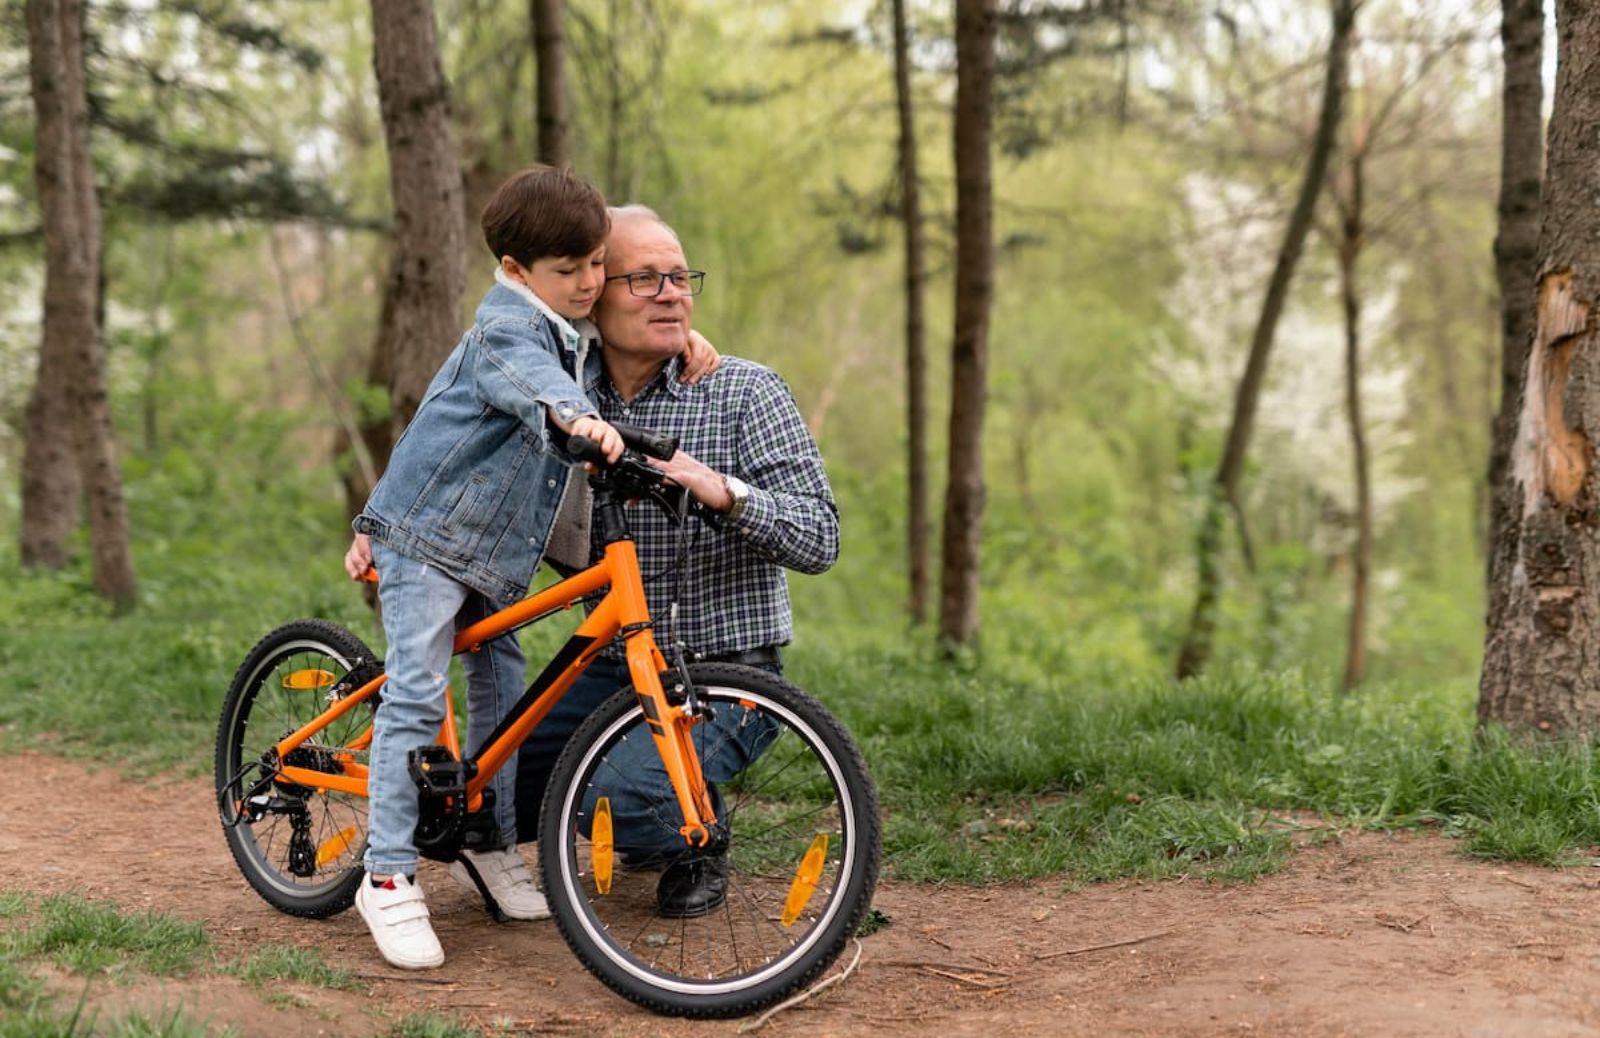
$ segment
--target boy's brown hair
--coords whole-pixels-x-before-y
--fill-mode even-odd
[[[584,257],[602,245],[609,231],[610,223],[605,201],[598,189],[566,170],[539,164],[516,173],[499,186],[483,210],[481,220],[485,242],[496,259],[509,255],[526,268],[539,258]]]

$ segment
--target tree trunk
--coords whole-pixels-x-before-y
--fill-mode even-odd
[[[81,517],[81,478],[73,445],[69,391],[68,359],[58,336],[46,336],[40,348],[36,377],[25,411],[24,446],[21,470],[21,518],[19,534],[20,561],[24,567],[59,570],[69,563],[68,539]]]
[[[1505,527],[1514,490],[1507,476],[1530,341],[1539,232],[1539,207],[1544,154],[1542,61],[1544,28],[1543,0],[1503,0],[1501,35],[1504,55],[1502,166],[1495,256],[1502,324],[1499,409],[1493,423],[1488,473],[1489,519],[1488,546],[1506,539]],[[1502,583],[1492,567],[1499,555],[1487,549],[1490,612],[1497,610],[1494,597]]]
[[[373,0],[374,61],[388,153],[394,217],[394,239],[371,371],[388,371],[392,409],[388,437],[364,435],[376,460],[388,458],[388,446],[415,412],[430,381],[461,335],[460,302],[465,287],[465,243],[462,211],[463,187],[450,111],[449,89],[440,65],[432,5],[425,0]]]
[[[1348,54],[1358,0],[1332,0],[1332,27],[1319,121],[1305,175],[1266,291],[1245,369],[1237,390],[1227,440],[1206,506],[1197,545],[1197,592],[1188,630],[1178,658],[1176,672],[1180,679],[1196,675],[1210,658],[1215,630],[1217,601],[1219,596],[1221,534],[1227,506],[1239,510],[1239,488],[1263,381],[1277,325],[1311,224],[1335,139],[1345,89]]]
[[[1340,279],[1346,337],[1345,366],[1345,395],[1354,466],[1357,528],[1352,564],[1352,582],[1346,658],[1343,686],[1346,691],[1353,690],[1364,679],[1367,661],[1366,634],[1373,533],[1371,481],[1367,447],[1363,429],[1360,389],[1360,323],[1361,307],[1357,281],[1357,265],[1364,242],[1363,210],[1364,190],[1364,146],[1358,145],[1349,158],[1351,195],[1344,208],[1339,256]]]
[[[622,142],[625,114],[625,93],[623,61],[621,51],[621,12],[618,0],[608,0],[606,30],[608,119],[605,170],[605,191],[610,197],[623,199]]]
[[[987,393],[987,333],[993,290],[994,250],[992,232],[992,96],[996,15],[994,0],[956,0],[957,81],[954,120],[954,150],[956,185],[956,267],[947,486],[943,530],[939,636],[949,645],[972,645],[978,636],[982,521],[984,507],[983,430]]]
[[[920,202],[920,186],[909,55],[909,39],[904,0],[893,0],[892,9],[899,136],[901,215],[905,233],[905,307],[908,446],[908,498],[907,531],[909,588],[908,609],[913,623],[920,625],[927,621],[929,594],[929,536],[927,434],[927,392],[924,302],[925,251]]]
[[[86,490],[96,591],[124,610],[134,605],[137,589],[129,542],[128,520],[110,414],[100,317],[102,280],[100,213],[89,150],[87,95],[83,59],[82,8],[78,0],[33,0],[27,6],[31,79],[36,111],[36,176],[42,216],[46,270],[41,376],[66,378],[66,427],[42,432],[57,436],[69,429],[82,487]]]
[[[537,120],[538,158],[542,162],[559,168],[569,162],[567,139],[568,122],[565,80],[565,40],[563,26],[564,0],[531,0],[530,10],[536,66],[537,90]]]
[[[1589,431],[1600,427],[1600,350],[1594,313],[1600,298],[1600,151],[1600,90],[1593,79],[1593,55],[1600,52],[1600,8],[1592,4],[1558,4],[1558,64],[1542,210],[1534,332],[1522,379],[1523,393],[1509,465],[1505,523],[1493,547],[1495,575],[1480,688],[1479,719],[1543,731],[1592,730],[1600,718],[1600,538],[1600,498]]]

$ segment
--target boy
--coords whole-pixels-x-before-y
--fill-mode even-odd
[[[599,417],[572,375],[582,370],[581,336],[568,322],[587,317],[604,284],[604,243],[610,221],[600,192],[566,171],[537,165],[514,176],[498,189],[481,216],[485,240],[500,265],[470,329],[440,369],[354,526],[357,533],[345,566],[357,578],[373,563],[378,567],[389,676],[375,719],[369,762],[369,843],[365,860],[368,875],[354,901],[385,959],[396,967],[418,969],[440,966],[444,958],[415,880],[418,791],[408,773],[408,753],[435,740],[446,709],[445,685],[455,631],[523,597],[539,562],[571,470],[550,448],[545,423],[598,442],[612,461],[623,451],[620,435]],[[514,919],[545,918],[549,911],[515,845],[515,759],[500,769],[491,786],[501,849],[465,851],[450,867],[454,878],[488,891],[503,912]],[[524,661],[515,638],[507,636],[463,657],[468,682],[469,746],[475,752],[522,693]]]

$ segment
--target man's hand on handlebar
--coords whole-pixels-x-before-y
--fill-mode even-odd
[[[714,511],[725,512],[731,508],[733,501],[727,484],[722,475],[680,449],[667,461],[649,459],[649,463],[660,471],[666,479],[686,489],[700,504]]]

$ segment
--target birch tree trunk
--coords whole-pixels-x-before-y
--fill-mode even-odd
[[[1532,329],[1534,289],[1538,258],[1539,208],[1544,158],[1543,97],[1542,69],[1544,26],[1543,0],[1503,0],[1501,34],[1504,58],[1502,164],[1495,257],[1502,318],[1500,405],[1493,424],[1488,475],[1489,518],[1488,545],[1502,542],[1513,488],[1507,477]],[[1492,566],[1500,554],[1488,549],[1488,591],[1491,604],[1501,584]]]
[[[1332,26],[1319,120],[1304,178],[1273,269],[1253,336],[1246,367],[1236,392],[1227,440],[1206,506],[1197,545],[1197,590],[1188,630],[1178,658],[1176,672],[1179,679],[1196,675],[1209,660],[1213,644],[1220,587],[1220,551],[1226,508],[1240,509],[1239,490],[1262,385],[1277,326],[1313,217],[1333,148],[1346,86],[1348,56],[1359,0],[1332,0]]]
[[[1509,466],[1504,527],[1492,545],[1494,578],[1478,707],[1480,720],[1545,731],[1592,730],[1600,718],[1600,497],[1597,492],[1592,431],[1600,427],[1600,348],[1595,311],[1600,300],[1600,124],[1600,86],[1593,76],[1593,56],[1600,51],[1600,5],[1562,2],[1557,8],[1558,64],[1543,201],[1531,345],[1520,381],[1523,388]]]
[[[971,645],[978,636],[982,521],[984,506],[983,432],[987,395],[987,333],[993,291],[992,186],[991,161],[994,52],[997,19],[994,0],[956,0],[957,79],[954,126],[954,153],[956,177],[956,263],[954,329],[952,351],[948,473],[943,530],[939,636],[949,645]]]
[[[904,228],[904,268],[908,450],[907,465],[908,479],[907,538],[908,560],[908,610],[913,623],[920,625],[927,620],[929,597],[929,540],[927,434],[927,391],[924,299],[925,249],[920,200],[920,184],[909,56],[909,37],[904,0],[893,0],[892,9],[899,144],[901,217]]]
[[[101,262],[101,217],[89,150],[88,107],[83,58],[83,8],[78,0],[30,0],[27,6],[31,82],[36,114],[36,177],[42,217],[46,271],[40,378],[64,379],[65,422],[53,428],[30,428],[30,435],[72,439],[70,452],[54,446],[47,451],[59,464],[74,456],[87,500],[96,591],[124,610],[135,603],[137,587],[130,549],[127,513],[110,414],[100,314]],[[75,525],[76,491],[71,506]]]

